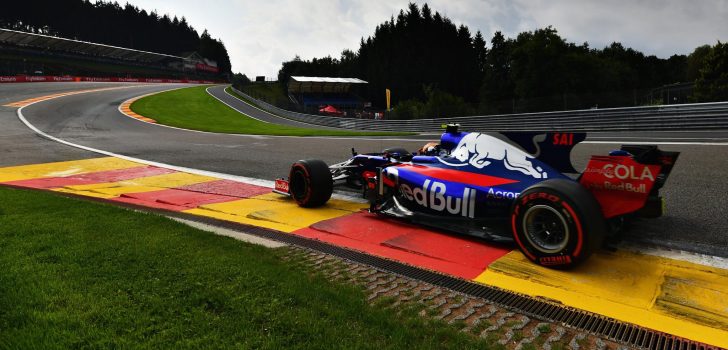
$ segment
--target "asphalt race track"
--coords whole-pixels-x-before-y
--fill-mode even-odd
[[[391,138],[293,137],[277,137],[215,134],[180,130],[144,123],[124,116],[117,109],[127,99],[152,92],[185,86],[172,84],[148,85],[113,83],[30,83],[0,85],[0,105],[29,98],[67,91],[115,87],[122,88],[61,97],[26,107],[21,111],[28,122],[47,134],[73,143],[152,161],[198,169],[269,180],[286,174],[289,166],[295,159],[318,158],[330,163],[348,159],[352,146],[361,152],[375,152],[388,147],[399,146],[414,150],[423,145],[423,139],[435,140],[438,136],[395,137]],[[654,220],[644,220],[635,224],[625,237],[628,241],[719,256],[728,257],[727,213],[728,201],[728,131],[712,132],[690,132],[600,133],[590,135],[589,142],[577,146],[572,155],[575,168],[583,168],[591,154],[604,154],[620,145],[614,141],[625,143],[644,141],[664,143],[660,148],[682,152],[663,193],[667,200],[667,216]],[[16,108],[0,107],[0,148],[0,167],[7,166],[98,157],[98,154],[63,145],[38,136],[18,119]],[[232,105],[259,119],[275,122],[279,119],[225,97],[222,88],[212,88],[211,91]],[[298,124],[284,119],[281,123]]]

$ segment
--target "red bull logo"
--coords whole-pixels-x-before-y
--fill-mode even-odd
[[[399,189],[400,194],[405,198],[418,204],[436,211],[446,211],[451,214],[465,217],[474,218],[476,193],[475,189],[465,187],[461,197],[446,195],[447,188],[445,184],[437,181],[432,181],[428,179],[424,183],[422,187],[410,187],[407,183],[400,184]]]
[[[447,186],[445,183],[429,179],[424,180],[423,186],[412,186],[406,183],[399,183],[399,170],[395,167],[389,167],[383,171],[389,182],[393,183],[402,199],[403,198],[419,205],[433,210],[471,218],[475,218],[475,206],[477,191],[472,188],[465,186],[461,196],[453,196],[447,194]]]
[[[454,164],[441,160],[439,161],[452,166],[460,166],[469,164],[476,168],[481,169],[491,164],[495,161],[503,162],[506,169],[517,171],[535,178],[542,179],[548,178],[548,174],[540,167],[534,166],[531,160],[535,159],[527,153],[508,143],[489,135],[478,133],[469,133],[462,138],[458,144],[452,151],[450,155],[453,158],[463,163],[460,164]]]

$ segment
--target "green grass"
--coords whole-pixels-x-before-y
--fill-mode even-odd
[[[151,118],[162,124],[188,129],[213,132],[264,135],[303,136],[364,136],[393,135],[407,135],[412,133],[356,132],[358,131],[310,129],[266,123],[245,116],[220,102],[206,92],[207,86],[199,86],[165,92],[149,96],[136,101],[131,105],[131,109],[138,114]]]
[[[203,232],[156,215],[140,213],[112,206],[47,193],[0,188],[0,349],[133,348],[354,349],[407,349],[486,348],[487,344],[443,323],[400,312],[395,308],[370,306],[361,287],[335,283],[307,270],[294,254],[287,254],[289,261],[282,259],[288,248],[272,250]]]

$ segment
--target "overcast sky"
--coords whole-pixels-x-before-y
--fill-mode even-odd
[[[592,48],[601,48],[615,41],[649,55],[666,58],[674,54],[688,54],[699,45],[728,41],[728,0],[475,0],[435,0],[427,2],[432,9],[450,18],[454,23],[467,25],[473,34],[479,29],[488,42],[495,31],[500,31],[510,38],[521,32],[552,26],[568,41],[580,44],[587,41]],[[127,0],[133,4],[148,11],[155,10],[159,13],[186,17],[189,23],[200,32],[207,28],[213,37],[221,39],[227,47],[231,60],[233,72],[240,72],[252,77],[259,75],[275,78],[282,63],[298,55],[305,59],[328,56],[338,57],[344,49],[358,50],[360,38],[372,35],[376,26],[407,7],[409,0],[317,0],[313,1],[283,0],[227,0],[223,1],[177,0]],[[425,1],[413,1],[421,5]]]

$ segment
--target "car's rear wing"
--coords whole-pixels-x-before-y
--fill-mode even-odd
[[[664,185],[671,172],[680,152],[664,151],[659,149],[658,146],[652,145],[622,145],[621,150],[624,151],[629,152],[637,162],[644,164],[661,165],[660,171],[656,179],[651,195],[657,196],[659,191]]]
[[[624,145],[620,150],[611,152],[608,156],[592,156],[586,168],[579,181],[583,186],[590,190],[600,205],[605,218],[611,218],[631,214],[646,217],[657,217],[662,215],[663,211],[662,199],[659,195],[659,191],[665,183],[680,153],[659,150],[657,146],[651,145]]]

